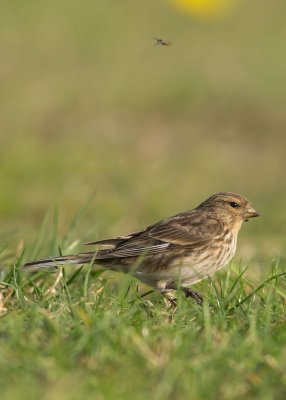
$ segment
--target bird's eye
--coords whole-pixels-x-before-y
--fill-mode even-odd
[[[232,208],[236,208],[239,207],[238,203],[234,202],[231,202],[229,203]]]

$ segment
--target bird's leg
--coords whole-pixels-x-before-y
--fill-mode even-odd
[[[186,297],[187,298],[191,297],[198,303],[196,304],[202,305],[203,301],[203,298],[199,292],[195,291],[190,288],[185,287],[181,286],[180,288],[184,293]],[[165,290],[177,290],[179,289],[177,285],[173,283],[172,283],[165,285]]]
[[[196,301],[198,305],[202,305],[203,301],[203,298],[199,292],[195,291],[190,288],[182,287],[182,289],[184,292],[186,297],[192,297]]]
[[[164,297],[172,306],[176,308],[177,306],[177,300],[173,293],[173,289],[171,290],[161,290],[160,292]]]
[[[172,306],[176,308],[177,306],[177,301],[175,296],[174,295],[174,289],[176,289],[174,286],[166,284],[166,282],[158,281],[156,284],[157,289]]]

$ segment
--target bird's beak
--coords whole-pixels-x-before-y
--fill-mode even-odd
[[[260,214],[251,206],[249,206],[246,210],[244,216],[246,223],[250,217],[251,218],[252,218],[260,216]]]

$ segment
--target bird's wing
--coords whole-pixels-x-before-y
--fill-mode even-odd
[[[115,238],[106,239],[95,241],[83,243],[83,245],[95,245],[112,246],[116,246],[129,240],[135,237],[139,234],[140,234],[145,231],[136,231],[122,236],[118,236]]]
[[[224,227],[221,221],[213,215],[208,213],[203,213],[197,210],[193,210],[164,220],[160,223],[154,225],[149,231],[150,236],[161,241],[181,245],[193,245],[202,242],[206,242],[220,236],[223,232]]]
[[[189,212],[183,213],[159,222],[149,227],[142,231],[135,232],[125,236],[107,241],[115,246],[113,249],[101,250],[97,253],[97,259],[120,257],[134,257],[160,253],[164,251],[171,245],[191,246],[200,243],[206,243],[210,240],[220,236],[223,231],[223,226],[220,220],[213,216],[193,210]],[[96,242],[96,244],[102,244],[102,242]]]
[[[110,245],[114,248],[103,250],[98,250],[96,258],[99,259],[128,257],[132,257],[144,255],[157,253],[162,251],[168,247],[170,243],[163,242],[154,238],[149,237],[148,228],[144,230],[131,233],[124,236],[120,236],[116,238],[112,239],[108,239],[100,241],[87,243],[87,244],[104,245]]]
[[[115,258],[136,257],[145,256],[153,254],[157,254],[162,252],[167,249],[170,245],[170,243],[162,243],[157,244],[151,244],[147,245],[143,243],[137,246],[123,247],[118,248],[109,250],[100,250],[96,255],[96,260],[105,259]]]

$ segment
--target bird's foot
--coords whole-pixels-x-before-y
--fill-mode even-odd
[[[202,305],[203,301],[203,298],[200,293],[190,288],[181,286],[180,288],[174,284],[172,283],[171,283],[165,286],[165,288],[166,292],[168,290],[176,290],[181,289],[184,293],[186,297],[187,298],[191,297],[198,303],[196,304]]]
[[[182,289],[186,297],[187,298],[191,297],[196,301],[198,305],[202,305],[203,301],[203,298],[200,293],[190,288],[183,287]]]
[[[172,307],[176,308],[177,306],[177,300],[173,293],[174,292],[166,291],[161,291],[162,294],[167,301],[170,305]]]

